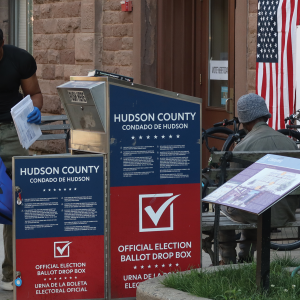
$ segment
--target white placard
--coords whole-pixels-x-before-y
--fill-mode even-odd
[[[29,113],[33,111],[34,107],[30,95],[28,95],[13,107],[11,109],[11,114],[17,131],[20,142],[24,149],[28,149],[42,134],[41,130],[39,125],[27,122],[27,117]]]
[[[228,80],[228,60],[210,60],[210,80]]]
[[[300,26],[297,26],[297,34],[296,43],[297,41],[296,48],[296,110],[300,109]]]

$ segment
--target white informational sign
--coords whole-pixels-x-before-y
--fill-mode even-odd
[[[263,157],[228,181],[216,190],[211,193],[202,200],[205,202],[214,203],[236,208],[259,215],[267,209],[272,206],[294,190],[300,186],[300,159],[268,154]]]
[[[228,80],[228,60],[210,60],[210,80]]]
[[[28,149],[42,134],[40,127],[36,124],[28,123],[27,118],[28,114],[33,111],[34,107],[31,97],[28,95],[13,107],[11,109],[11,114],[17,131],[20,142],[24,149]]]
[[[300,109],[300,26],[297,26],[297,37],[296,54],[296,110]]]

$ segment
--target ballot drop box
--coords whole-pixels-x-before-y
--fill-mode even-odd
[[[173,272],[201,266],[201,110],[201,99],[105,77],[71,77],[71,81],[57,87],[58,92],[71,126],[71,155],[51,158],[19,158],[15,158],[15,186],[21,190],[22,204],[18,205],[18,191],[15,192],[15,217],[20,219],[15,222],[16,242],[16,277],[20,276],[23,285],[16,288],[17,299],[25,299],[29,289],[32,295],[31,299],[104,299],[135,298],[137,285],[145,280]],[[51,169],[58,167],[57,183],[38,181],[48,178],[54,178]],[[64,291],[55,290],[61,288],[60,281],[65,283]],[[50,271],[66,272],[57,275]],[[26,292],[18,292],[26,287]],[[67,178],[82,178],[73,180]]]

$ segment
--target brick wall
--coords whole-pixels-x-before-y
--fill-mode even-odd
[[[120,0],[104,0],[103,9],[103,53],[102,58],[103,70],[109,72],[121,74],[127,76],[133,76],[133,68],[132,64],[133,50],[133,12],[122,12],[121,9]]]
[[[9,31],[8,33],[9,27],[9,9],[8,4],[9,6],[9,0],[0,0],[0,28],[3,30],[5,43],[9,42],[8,41],[8,37]]]
[[[44,105],[42,111],[45,114],[59,114],[63,113],[61,103],[55,87],[69,80],[70,75],[87,75],[88,71],[95,68],[97,64],[95,60],[95,38],[96,34],[95,25],[95,13],[97,0],[93,1],[86,0],[78,1],[73,1],[63,0],[59,2],[55,0],[34,0],[33,27],[33,54],[36,60],[38,68],[37,74],[44,99]],[[46,141],[44,142],[37,142],[32,146],[32,150],[46,152],[64,152],[64,141]]]
[[[48,114],[59,114],[63,113],[59,97],[56,91],[56,86],[68,81],[71,75],[87,75],[88,71],[96,68],[115,73],[132,76],[133,23],[132,18],[132,13],[121,12],[120,0],[60,0],[34,0],[34,20],[33,24],[34,36],[34,54],[38,67],[37,74],[44,99],[44,106],[42,112]],[[47,142],[36,142],[31,149],[37,152],[64,152],[64,141],[49,141]]]
[[[257,9],[258,1],[256,0],[248,0],[248,22],[247,45],[247,85],[248,93],[255,93],[256,89],[256,49],[257,27]]]

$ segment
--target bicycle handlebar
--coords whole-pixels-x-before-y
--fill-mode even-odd
[[[296,115],[293,114],[291,115],[288,117],[287,117],[284,119],[285,123],[290,120],[293,121],[296,119]]]
[[[294,113],[284,119],[285,123],[288,123],[286,122],[291,121],[292,125],[293,124],[295,120],[300,120],[300,109],[298,110]]]
[[[224,126],[223,124],[225,124],[223,122],[220,122],[213,124],[213,127],[217,127]]]
[[[235,121],[236,124],[239,124],[239,122],[238,118],[234,118],[231,120],[224,119],[222,122],[220,122],[213,124],[213,128],[214,127],[226,126],[233,125]]]

